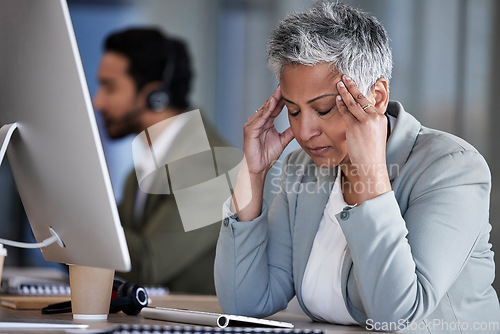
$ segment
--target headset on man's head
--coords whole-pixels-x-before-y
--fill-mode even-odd
[[[162,80],[163,85],[162,89],[154,90],[148,94],[146,102],[147,104],[147,108],[158,112],[163,110],[169,105],[171,98],[171,92],[170,88],[173,82],[174,75],[177,64],[177,58],[176,53],[175,46],[173,42],[167,39],[166,54],[166,60],[165,67],[163,71]]]

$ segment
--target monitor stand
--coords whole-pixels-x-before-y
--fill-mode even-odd
[[[1,127],[0,130],[0,165],[1,165],[11,138],[14,132],[18,127],[17,123],[9,123],[11,124],[6,124]]]
[[[115,270],[74,265],[69,265],[72,309],[74,319],[85,320],[106,320],[109,312],[114,274]],[[17,122],[3,125],[0,129],[0,166],[3,160],[12,136],[18,128]],[[63,243],[57,242],[61,247],[65,247]],[[55,231],[51,230],[51,234],[54,235]]]

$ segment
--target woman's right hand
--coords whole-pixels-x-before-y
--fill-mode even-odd
[[[247,121],[244,126],[244,144],[243,149],[244,157],[238,175],[231,203],[231,211],[237,213],[240,221],[249,221],[254,219],[260,215],[262,206],[265,177],[267,173],[282,153],[285,148],[294,137],[290,127],[281,134],[275,129],[274,120],[280,113],[284,106],[284,101],[281,95],[281,90],[279,86],[274,93]]]
[[[243,152],[248,168],[249,173],[264,177],[283,152],[285,148],[294,137],[290,127],[280,134],[274,126],[274,120],[281,112],[285,104],[281,94],[281,89],[279,85],[271,97],[248,119],[244,126],[244,141]]]

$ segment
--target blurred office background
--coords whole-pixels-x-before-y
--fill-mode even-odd
[[[492,171],[493,183],[491,208],[492,240],[495,251],[500,252],[500,184],[500,156],[497,152],[500,124],[500,98],[500,66],[497,61],[500,57],[500,32],[500,2],[492,0],[352,0],[346,2],[374,14],[385,26],[391,39],[394,59],[393,79],[390,86],[391,98],[402,102],[406,109],[425,125],[450,132],[462,137],[477,147],[486,158]],[[310,7],[316,1],[304,0],[115,0],[110,1],[88,0],[68,0],[69,7],[91,95],[97,91],[96,75],[104,37],[110,32],[136,25],[151,25],[160,27],[169,34],[187,40],[190,49],[196,75],[191,98],[194,108],[199,108],[234,147],[241,148],[243,140],[242,127],[245,121],[268,97],[278,83],[266,66],[266,47],[269,34],[288,13]],[[22,222],[25,218],[18,199],[10,190],[15,184],[2,181],[0,207],[0,237],[29,238],[30,232]],[[102,130],[102,138],[117,200],[119,201],[125,176],[133,167],[130,138],[111,142]],[[38,251],[20,251],[11,249],[6,263],[12,265],[44,264]],[[284,130],[287,126],[286,116],[277,119],[278,129]],[[4,164],[0,170],[2,180],[8,180],[8,166]],[[496,278],[496,290],[500,291],[500,279]],[[299,147],[295,142],[287,151]],[[495,260],[500,265],[499,254]],[[500,277],[499,267],[496,276]]]

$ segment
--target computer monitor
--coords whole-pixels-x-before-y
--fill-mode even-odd
[[[130,271],[130,260],[123,230],[120,223],[106,162],[67,5],[65,0],[0,0],[0,125],[16,122],[18,127],[13,133],[7,150],[7,154],[20,196],[36,239],[40,242],[51,236],[50,226],[65,244],[64,248],[55,243],[41,250],[46,261]]]

